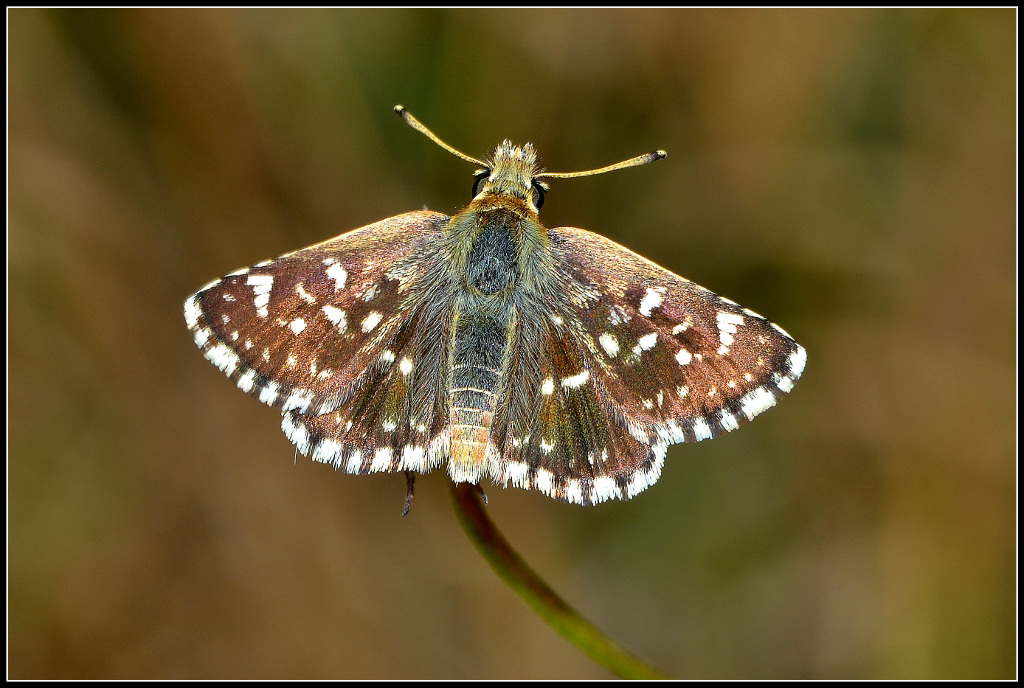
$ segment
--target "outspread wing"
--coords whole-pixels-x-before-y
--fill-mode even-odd
[[[517,344],[525,379],[533,381],[533,388],[511,398],[496,427],[502,432],[508,460],[496,478],[568,501],[587,504],[614,498],[628,499],[658,480],[668,444],[708,439],[732,430],[775,404],[780,396],[790,390],[803,371],[807,353],[788,334],[759,315],[678,276],[599,235],[575,228],[549,229],[554,259],[554,287],[545,295],[547,306],[537,332],[523,334]]]
[[[417,287],[423,274],[431,270],[437,259],[433,247],[450,218],[438,213],[423,211],[396,216],[364,227],[316,245],[234,272],[208,285],[185,301],[185,319],[196,343],[206,357],[232,379],[241,390],[287,413],[318,415],[332,412],[368,385],[395,352],[391,342],[402,336],[424,295]]]

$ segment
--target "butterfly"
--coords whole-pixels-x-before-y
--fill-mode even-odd
[[[709,439],[733,430],[769,408],[801,377],[807,352],[778,326],[597,234],[571,227],[547,229],[537,219],[550,179],[577,177],[645,164],[666,157],[662,150],[586,173],[543,172],[532,144],[519,147],[506,140],[484,161],[467,156],[442,141],[399,105],[394,109],[407,123],[450,152],[477,165],[471,204],[451,217],[428,210],[404,213],[230,274],[205,286],[185,302],[185,319],[198,348],[244,392],[282,411],[282,430],[301,454],[351,474],[403,471],[409,480],[406,513],[411,502],[414,475],[444,466],[452,481],[479,484],[482,479],[532,490],[569,503],[589,505],[612,499],[629,499],[658,481],[669,444]]]

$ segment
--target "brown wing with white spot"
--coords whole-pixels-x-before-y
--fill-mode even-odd
[[[397,334],[364,373],[357,385],[350,387],[335,410],[317,415],[288,411],[282,419],[282,429],[303,455],[349,473],[360,474],[375,472],[405,470],[426,472],[442,463],[447,456],[450,436],[448,413],[448,358],[451,347],[452,300],[439,293],[424,300],[400,327]]]
[[[494,476],[496,481],[542,492],[557,499],[579,504],[594,504],[611,498],[628,499],[655,482],[659,477],[665,453],[665,443],[653,447],[632,437],[627,421],[619,413],[591,372],[591,358],[570,333],[563,317],[552,311],[544,318],[523,320],[517,324],[513,341],[513,356],[501,407],[493,427],[492,442],[502,449],[503,458]]]
[[[565,287],[551,296],[554,311],[566,314],[565,333],[585,355],[584,365],[602,403],[613,408],[620,425],[630,428],[632,436],[651,446],[707,439],[736,428],[773,405],[799,379],[806,361],[806,351],[781,329],[752,312],[662,268],[610,240],[587,231],[573,228],[550,229],[558,283]]]
[[[448,216],[423,210],[396,216],[318,244],[228,275],[200,290],[185,302],[185,317],[196,343],[207,358],[229,376],[239,388],[263,402],[296,414],[328,414],[350,399],[386,367],[389,355],[396,356],[392,343],[407,327],[430,285],[422,278],[438,267],[437,243]]]

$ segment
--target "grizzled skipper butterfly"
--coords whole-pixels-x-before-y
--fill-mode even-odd
[[[661,150],[600,169],[574,173],[543,173],[531,143],[519,148],[506,140],[483,162],[449,147],[400,106],[394,109],[410,125],[459,158],[478,164],[470,205],[452,217],[429,211],[408,212],[236,272],[209,284],[185,302],[185,318],[199,349],[243,391],[282,411],[284,432],[302,454],[352,474],[403,470],[409,479],[408,510],[414,474],[445,466],[452,481],[478,484],[484,476],[499,484],[536,490],[562,501],[587,505],[635,496],[659,479],[668,444],[714,438],[754,418],[791,390],[805,367],[806,351],[778,326],[594,233],[572,227],[546,229],[537,219],[549,179],[585,176],[652,162],[666,156]]]

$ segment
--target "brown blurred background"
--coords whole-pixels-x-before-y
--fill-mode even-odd
[[[404,125],[391,111],[400,102],[452,145],[480,157],[505,137],[535,143],[549,170],[589,169],[662,147],[669,159],[646,168],[553,184],[541,219],[594,230],[778,322],[808,348],[809,366],[790,397],[748,427],[713,442],[671,447],[661,481],[633,501],[584,508],[486,484],[492,517],[541,575],[601,628],[675,677],[695,678],[1012,678],[1016,667],[1016,328],[1016,10],[916,11],[431,11],[59,11],[9,10],[9,377],[8,544],[9,676],[21,678],[600,678],[608,675],[543,624],[490,570],[463,535],[448,504],[442,473],[421,478],[412,515],[399,519],[405,487],[402,475],[347,476],[293,454],[275,411],[242,394],[196,350],[181,315],[184,298],[217,276],[389,216],[425,206],[451,214],[469,200],[473,169]]]

